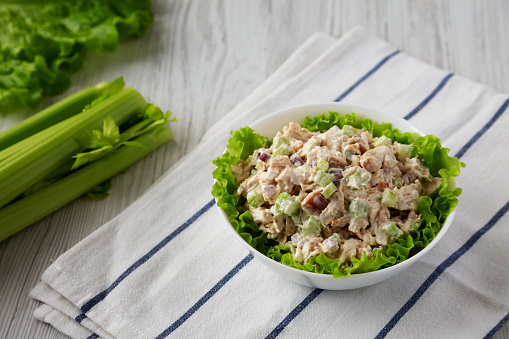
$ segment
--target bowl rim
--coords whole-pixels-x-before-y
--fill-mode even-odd
[[[319,278],[339,282],[346,279],[350,281],[357,279],[363,279],[368,276],[374,278],[382,278],[379,276],[390,276],[397,271],[409,266],[417,261],[434,247],[443,237],[449,228],[456,213],[457,207],[448,215],[446,220],[432,241],[424,248],[414,255],[401,262],[385,268],[370,272],[358,273],[354,273],[347,277],[334,278],[332,274],[319,273],[306,271],[285,265],[268,257],[247,243],[233,227],[230,222],[228,216],[224,210],[217,205],[217,198],[215,198],[216,203],[216,207],[219,211],[228,228],[241,243],[245,247],[256,257],[280,268],[288,272],[302,274],[312,279]],[[393,127],[399,129],[404,126],[403,132],[414,132],[422,136],[426,135],[406,120],[402,118],[379,109],[366,105],[352,104],[345,102],[314,102],[305,104],[292,106],[278,110],[263,117],[248,125],[258,133],[256,126],[266,124],[276,116],[287,113],[310,109],[316,109],[320,107],[338,107],[349,110],[353,113],[357,113],[361,117],[367,117],[374,121],[391,123]],[[368,115],[375,115],[384,117],[383,120],[372,118]],[[315,116],[326,112],[322,111],[322,113],[312,114],[306,116]],[[285,126],[283,125],[276,130],[280,130]],[[327,108],[327,112],[335,111]],[[268,137],[271,135],[263,135]]]

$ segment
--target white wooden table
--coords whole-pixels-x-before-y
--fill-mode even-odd
[[[266,78],[313,32],[322,31],[338,37],[351,28],[359,24],[411,55],[437,66],[488,85],[509,94],[509,1],[456,0],[452,1],[313,1],[299,0],[257,1],[153,0],[156,21],[143,39],[125,42],[115,53],[101,56],[90,54],[86,57],[85,68],[73,76],[73,86],[68,93],[87,86],[123,75],[128,86],[136,88],[150,100],[166,110],[170,110],[181,120],[173,126],[175,140],[156,151],[114,180],[110,197],[99,202],[81,198],[0,244],[0,338],[66,338],[50,326],[34,320],[32,314],[37,304],[27,296],[51,261],[119,213],[137,198],[159,177],[183,156],[193,149],[209,126],[244,98]],[[493,338],[509,338],[509,325],[507,323]],[[0,129],[17,119],[0,117]],[[46,106],[59,98],[45,100]]]

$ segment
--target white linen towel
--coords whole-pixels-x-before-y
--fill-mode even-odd
[[[365,338],[478,338],[491,335],[509,319],[509,266],[506,261],[509,243],[509,182],[507,178],[508,156],[509,98],[483,85],[431,66],[401,52],[386,42],[357,27],[338,40],[319,32],[312,36],[264,83],[206,133],[201,142],[183,161],[168,172],[140,198],[119,215],[55,260],[30,295],[44,304],[34,312],[36,317],[74,338],[266,338],[342,337]],[[440,137],[444,146],[468,165],[457,180],[463,190],[454,222],[442,241],[419,261],[401,274],[374,286],[346,291],[321,291],[283,280],[252,258],[225,227],[211,195],[213,159],[224,150],[230,131],[247,125],[276,110],[299,104],[333,100],[376,107],[407,119],[422,131]]]

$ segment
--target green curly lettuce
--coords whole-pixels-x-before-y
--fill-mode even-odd
[[[42,0],[34,2],[13,2],[0,4],[0,113],[10,112],[24,108],[34,109],[39,106],[44,96],[58,95],[68,89],[71,83],[69,74],[81,68],[86,50],[92,50],[99,54],[115,51],[120,42],[130,37],[142,37],[153,21],[150,0],[82,0],[74,1]]]
[[[268,138],[255,133],[251,128],[247,127],[231,132],[232,136],[228,142],[226,152],[212,161],[216,168],[212,174],[216,181],[212,189],[212,194],[217,200],[218,206],[224,210],[229,217],[230,223],[246,242],[256,249],[274,260],[291,267],[310,272],[333,275],[334,278],[347,277],[353,274],[371,272],[397,264],[416,254],[432,241],[443,225],[447,217],[457,205],[461,189],[455,187],[454,178],[460,174],[460,169],[466,165],[456,158],[448,155],[449,149],[442,147],[439,138],[431,135],[420,136],[416,133],[408,132],[403,133],[385,121],[381,123],[365,118],[359,118],[356,113],[342,115],[336,112],[330,112],[314,117],[307,117],[301,126],[311,131],[325,132],[333,126],[341,127],[348,125],[371,132],[374,137],[385,136],[402,144],[410,144],[414,147],[412,156],[417,156],[429,169],[432,176],[442,178],[442,183],[433,196],[421,196],[419,206],[419,212],[421,219],[419,226],[408,234],[404,234],[393,243],[375,248],[372,256],[367,256],[365,252],[361,258],[352,258],[351,264],[345,267],[336,259],[330,259],[323,253],[311,258],[305,264],[295,261],[286,246],[267,238],[267,234],[259,229],[248,210],[244,206],[244,202],[235,193],[237,185],[230,167],[240,160],[244,160],[257,149],[269,144]]]
[[[213,172],[213,177],[217,180],[212,188],[212,194],[217,200],[217,205],[224,210],[229,217],[229,221],[234,228],[245,241],[253,247],[263,253],[267,253],[268,249],[278,243],[267,238],[267,234],[261,231],[253,219],[249,211],[242,208],[239,202],[239,197],[234,194],[237,187],[230,165],[238,163],[240,159],[246,159],[255,150],[267,145],[268,138],[255,133],[251,128],[247,127],[231,132],[232,136],[228,141],[225,153],[213,160],[213,164],[217,167]]]

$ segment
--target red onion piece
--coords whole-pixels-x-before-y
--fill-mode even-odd
[[[266,192],[268,196],[270,196],[274,194],[276,190],[276,187],[273,185],[269,185],[265,187],[264,186],[264,191]]]
[[[260,160],[266,163],[270,158],[271,156],[268,154],[264,152],[262,152],[259,156],[259,160]]]
[[[403,177],[403,179],[406,179],[404,180],[409,182],[407,183],[414,183],[416,181],[417,177],[417,175],[413,174],[404,174]]]
[[[297,165],[299,166],[304,164],[304,162],[297,153],[295,153],[291,155],[290,160],[292,164]]]
[[[292,173],[291,180],[290,180],[292,184],[296,185],[300,185],[303,181],[303,175],[294,171]]]
[[[343,178],[343,171],[334,169],[332,170],[328,170],[328,173],[334,175],[335,180],[338,180]]]

